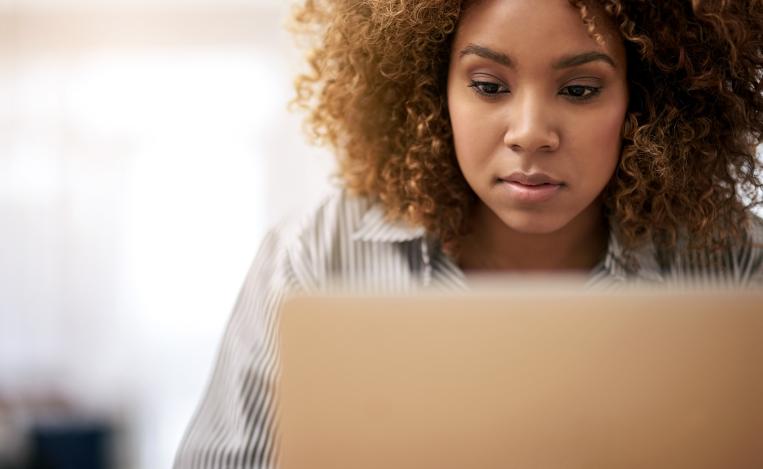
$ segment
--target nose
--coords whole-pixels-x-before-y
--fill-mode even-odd
[[[560,142],[560,137],[550,104],[537,97],[527,95],[516,97],[514,103],[509,112],[506,131],[504,135],[504,144],[513,151],[518,153],[531,154],[541,152],[552,152],[558,149]]]

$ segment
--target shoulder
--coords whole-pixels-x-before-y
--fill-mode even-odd
[[[270,236],[277,238],[278,249],[300,289],[309,291],[331,287],[373,288],[381,283],[393,289],[404,288],[417,273],[421,241],[424,237],[424,228],[410,226],[402,222],[388,220],[382,204],[367,198],[353,195],[342,189],[335,189],[311,208],[299,216],[292,217],[272,230]]]
[[[352,195],[343,189],[333,189],[320,200],[301,213],[290,218],[274,229],[281,239],[283,252],[286,258],[302,286],[309,289],[317,286],[327,274],[331,264],[349,250],[353,240],[353,235],[360,227],[366,215],[373,205],[367,198]]]
[[[750,227],[748,230],[748,237],[751,243],[751,247],[759,251],[763,250],[763,219],[755,215],[751,215],[750,220]]]
[[[735,284],[739,284],[747,286],[763,286],[763,220],[759,217],[751,213],[747,225],[744,238],[721,255],[715,258],[723,258],[723,265],[729,265],[733,267]]]
[[[315,289],[323,276],[318,267],[334,256],[335,246],[353,230],[358,218],[366,212],[368,203],[365,199],[351,197],[339,189],[332,191],[300,213],[286,217],[269,229],[260,243],[245,279],[233,315],[233,321],[250,321],[254,318],[266,318],[270,316],[284,297],[290,293]],[[250,330],[249,326],[242,329]]]
[[[700,251],[684,251],[680,254],[676,254],[669,268],[672,277],[684,279],[688,278],[699,279],[721,285],[734,286],[763,286],[763,220],[754,214],[750,214],[743,238],[730,247],[716,252]]]
[[[751,215],[749,226],[745,243],[737,249],[735,254],[739,260],[750,273],[750,279],[755,285],[763,286],[763,219],[755,215]]]
[[[337,266],[342,264],[344,258],[355,249],[355,235],[368,218],[369,212],[375,209],[374,204],[367,198],[355,196],[340,188],[335,188],[297,214],[293,214],[270,229],[264,240],[260,251],[267,250],[290,276],[295,288],[308,291],[322,287],[335,273]]]

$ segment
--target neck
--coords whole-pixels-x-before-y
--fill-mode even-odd
[[[551,233],[525,233],[517,231],[508,226],[489,209],[481,204],[473,213],[473,231],[462,240],[458,263],[464,271],[515,271],[540,272],[589,271],[599,262],[607,247],[608,228],[603,216],[600,204],[588,208],[562,228]]]

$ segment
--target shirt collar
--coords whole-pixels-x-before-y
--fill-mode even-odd
[[[629,261],[622,244],[616,234],[617,229],[611,229],[610,232],[607,251],[604,261],[604,265],[609,274],[613,277],[619,280],[635,279],[651,282],[660,282],[664,280],[662,270],[659,266],[656,246],[652,242],[648,242],[630,252],[631,262]]]
[[[631,252],[633,262],[629,263],[621,242],[616,235],[616,229],[611,229],[609,237],[607,251],[603,260],[604,267],[610,276],[621,281],[632,279],[638,279],[653,282],[660,282],[664,279],[658,262],[656,249],[653,243],[647,243]],[[362,217],[358,226],[352,235],[352,240],[371,242],[388,242],[392,243],[412,241],[424,238],[425,234],[425,228],[413,226],[402,221],[389,221],[381,204],[377,203],[371,206]]]
[[[352,239],[357,241],[380,242],[405,242],[423,238],[425,234],[425,228],[413,226],[401,221],[391,221],[387,220],[385,212],[381,204],[373,204],[366,212],[363,216],[357,228],[352,235]]]

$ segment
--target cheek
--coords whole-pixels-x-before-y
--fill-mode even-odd
[[[622,137],[622,128],[625,111],[625,105],[619,105],[595,114],[586,119],[578,120],[578,130],[574,132],[576,141],[574,154],[579,155],[581,159],[577,163],[587,169],[580,174],[588,174],[594,177],[600,185],[602,180],[606,183],[610,178],[619,160]]]
[[[495,130],[491,124],[490,116],[484,110],[474,105],[469,96],[464,96],[465,92],[459,91],[449,93],[449,110],[456,154],[459,165],[464,173],[472,172],[472,168],[476,168],[483,165],[490,157],[494,148],[494,139]]]
[[[605,115],[600,124],[599,144],[604,148],[608,149],[615,154],[614,156],[617,160],[622,139],[622,128],[625,116],[625,105],[621,105]]]
[[[449,111],[455,150],[457,159],[463,171],[464,164],[474,159],[470,154],[473,149],[477,130],[473,120],[470,117],[469,107],[464,102],[462,97],[457,93],[450,92],[449,97]]]

